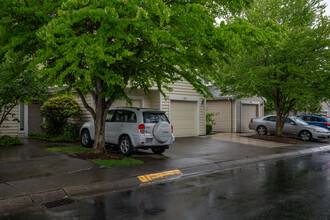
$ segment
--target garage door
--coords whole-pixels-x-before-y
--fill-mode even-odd
[[[170,109],[171,113],[170,112],[171,119],[170,119],[174,129],[173,133],[177,137],[197,136],[197,106],[197,102],[191,101],[176,101],[172,100]]]
[[[231,101],[225,100],[215,100],[213,101],[207,101],[207,112],[210,113],[215,113],[218,115],[213,116],[213,120],[214,120],[216,124],[212,126],[214,131],[230,132],[232,131],[231,127],[233,126],[231,125],[232,119],[232,112]]]
[[[126,101],[127,100],[117,100],[116,102],[112,104],[111,108],[118,107],[123,107],[128,106],[126,107],[131,107]],[[132,105],[133,103],[132,107],[138,107],[142,107],[142,100],[132,100]]]
[[[250,122],[251,118],[256,117],[258,117],[258,105],[248,104],[244,104],[242,105],[241,116],[241,132],[249,132],[253,131],[249,129],[248,126]]]

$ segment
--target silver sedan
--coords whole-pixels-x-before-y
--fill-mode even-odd
[[[293,137],[297,137],[304,141],[317,140],[330,140],[330,131],[326,129],[316,126],[310,125],[298,118],[294,116],[289,116],[283,128],[283,135]],[[249,128],[256,131],[260,135],[265,135],[268,133],[275,134],[276,128],[276,116],[272,115],[259,118],[252,118],[250,123]]]

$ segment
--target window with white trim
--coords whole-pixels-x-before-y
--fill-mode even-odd
[[[25,106],[23,102],[20,102],[19,105],[19,129],[20,131],[24,131],[25,129]]]

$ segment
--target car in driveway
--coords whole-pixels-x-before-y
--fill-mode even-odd
[[[283,128],[283,135],[293,137],[297,137],[304,141],[317,140],[330,140],[330,131],[324,128],[312,125],[309,125],[304,121],[297,117],[293,116],[289,116],[287,119],[285,124]],[[249,128],[256,131],[260,135],[265,135],[269,133],[274,135],[276,131],[276,115],[270,115],[264,117],[256,118],[252,118],[249,124]]]
[[[111,144],[119,146],[120,153],[126,156],[139,149],[151,149],[154,153],[159,154],[163,153],[172,144],[175,139],[173,132],[173,128],[164,111],[146,108],[124,107],[116,107],[118,108],[109,109],[106,120],[105,131],[105,142]],[[84,124],[80,130],[81,144],[86,147],[91,147],[94,139],[94,121],[89,121]]]
[[[308,124],[322,127],[327,129],[330,130],[330,118],[328,118],[324,116],[317,115],[305,114],[300,114],[302,115],[297,115],[295,116],[303,120],[308,123]]]

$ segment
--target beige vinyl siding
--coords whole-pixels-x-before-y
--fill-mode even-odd
[[[160,99],[159,93],[158,91],[154,91],[154,90],[151,91],[145,95],[143,91],[142,90],[130,91],[128,90],[130,89],[125,89],[127,94],[131,99],[132,97],[133,107],[139,107],[152,108],[159,109],[160,104],[159,97]],[[75,119],[71,121],[76,124],[80,125],[87,121],[93,120],[92,119],[90,112],[84,107],[80,97],[75,94],[74,93],[74,98],[78,103],[80,106],[82,110],[82,115],[81,119]],[[126,100],[118,100],[109,108],[112,108],[120,106],[126,106]],[[92,102],[92,96],[88,93],[85,97],[87,102],[90,106],[94,108],[94,102]],[[142,103],[143,101],[143,105],[142,107]]]
[[[206,122],[205,101],[204,97],[194,90],[193,86],[188,83],[189,82],[183,81],[181,81],[169,86],[173,89],[171,92],[165,90],[164,92],[168,98],[162,97],[162,110],[166,112],[167,116],[169,116],[169,104],[171,100],[171,98],[176,98],[197,99],[196,103],[198,102],[197,106],[199,106],[199,117],[197,122],[197,118],[196,117],[197,124],[199,120],[199,135],[204,135],[206,132]]]
[[[82,115],[80,119],[76,119],[70,120],[74,123],[78,125],[82,125],[85,122],[92,120],[92,117],[89,111],[85,108],[81,99],[78,95],[74,93],[74,99],[76,100],[80,107],[82,111]],[[85,96],[86,101],[91,107],[92,105],[92,96],[89,94]]]
[[[321,104],[322,108],[322,115],[324,115],[328,117],[330,117],[330,105],[329,107],[330,103],[330,100],[329,102],[329,106],[328,103],[325,102]]]
[[[136,99],[132,99],[132,106],[125,100],[118,100],[116,101],[112,104],[111,108],[120,107],[126,107],[124,106],[129,107],[136,107],[141,108],[142,106],[142,100],[137,99],[136,101]]]
[[[11,112],[12,113],[16,115],[13,117],[9,116],[8,118],[9,120],[4,122],[2,125],[2,126],[6,126],[6,128],[0,128],[0,134],[1,136],[5,135],[14,136],[25,136],[25,133],[19,133],[19,123],[16,121],[14,121],[12,120],[19,117],[19,106],[15,106]]]
[[[230,132],[232,132],[232,124],[233,126],[232,119],[233,119],[232,114],[232,110],[233,110],[232,106],[232,102],[229,100],[215,100],[211,101],[207,101],[207,112],[210,113],[214,113],[216,114],[213,118],[216,124],[214,125],[213,126],[213,131]]]

